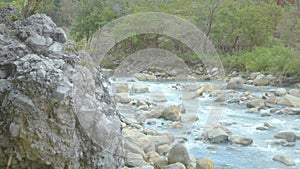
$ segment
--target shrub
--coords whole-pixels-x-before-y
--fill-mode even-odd
[[[113,69],[117,67],[117,66],[113,60],[108,58],[103,58],[103,59],[100,64],[101,69],[102,68],[109,69]]]
[[[232,69],[234,68],[240,70],[247,70],[253,72],[259,72],[272,73],[279,74],[292,75],[300,73],[300,56],[296,54],[295,50],[281,46],[274,46],[270,47],[256,47],[252,50],[239,53],[235,55],[232,55],[222,59],[224,65]]]

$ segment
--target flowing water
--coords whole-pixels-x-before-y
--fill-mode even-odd
[[[177,138],[184,138],[188,140],[185,143],[190,153],[198,158],[207,157],[213,159],[216,169],[277,169],[288,168],[293,169],[300,168],[300,144],[298,139],[295,146],[289,147],[268,144],[267,140],[274,140],[274,134],[279,131],[284,130],[291,130],[299,136],[300,134],[299,128],[300,116],[292,115],[278,115],[272,114],[271,116],[263,117],[258,113],[245,113],[247,109],[245,105],[236,103],[226,104],[218,103],[211,101],[213,100],[208,93],[204,93],[204,95],[195,99],[187,100],[182,100],[182,90],[174,88],[178,82],[166,81],[164,82],[129,82],[129,87],[133,84],[137,83],[149,87],[150,93],[131,94],[131,98],[140,99],[144,99],[152,101],[153,95],[160,94],[166,96],[167,102],[157,103],[158,105],[176,105],[183,104],[187,113],[195,113],[199,119],[195,122],[185,122],[183,128],[177,129],[170,127],[171,122],[159,119],[155,125],[144,125],[145,128],[153,128],[157,130],[166,131],[173,134]],[[229,129],[235,134],[240,134],[249,137],[253,139],[253,144],[249,146],[241,146],[228,143],[220,144],[213,144],[195,139],[199,137],[206,126],[209,114],[213,113],[213,111],[221,112],[219,119],[237,123],[225,127]],[[257,97],[261,97],[266,92],[275,87],[266,87],[262,90],[261,88],[254,86],[245,86],[243,90],[235,92],[238,95],[242,95],[246,90],[251,91],[251,94]],[[297,166],[286,166],[278,162],[272,160],[273,157],[280,153],[286,154],[295,160]],[[277,128],[262,131],[255,128],[261,126],[266,122],[270,123]],[[134,112],[120,109],[121,114],[129,115]],[[193,82],[199,84],[207,84],[211,82]],[[270,110],[261,110],[266,113]],[[223,86],[226,84],[218,84]]]

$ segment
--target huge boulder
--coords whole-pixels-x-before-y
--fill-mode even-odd
[[[57,27],[47,15],[34,15],[17,25],[16,35],[0,35],[0,113],[0,168],[7,168],[8,161],[11,168],[25,169],[30,168],[72,168],[76,169],[83,168],[91,169],[96,168],[110,168],[115,169],[123,167],[123,152],[121,124],[119,116],[116,111],[115,103],[109,81],[98,68],[87,68],[82,66],[82,60],[87,59],[88,55],[81,55],[77,53],[67,53],[58,48],[54,52],[50,49],[52,45],[64,46],[66,37],[62,29]]]

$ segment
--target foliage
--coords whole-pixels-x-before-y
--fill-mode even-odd
[[[286,45],[293,47],[296,47],[300,42],[300,11],[298,7],[294,6],[286,6],[285,9],[283,17],[280,23],[279,22],[279,27],[277,31],[277,34],[279,34],[283,44]]]
[[[277,6],[275,2],[272,1],[268,2],[260,1],[255,3],[252,1],[247,0],[243,1],[229,0],[225,0],[225,1],[218,11],[216,12],[215,17],[214,23],[212,25],[212,38],[215,43],[217,47],[221,49],[226,56],[227,53],[231,54],[237,51],[250,49],[256,46],[264,46],[269,43],[270,38],[279,21],[282,12],[281,7]]]
[[[289,1],[283,5],[279,0],[187,0],[136,0],[39,0],[3,0],[6,2],[12,2],[19,12],[22,18],[34,13],[45,13],[51,16],[59,26],[64,25],[70,32],[71,37],[76,41],[76,47],[80,49],[84,47],[87,47],[95,32],[103,26],[113,20],[123,15],[131,14],[141,12],[162,12],[175,15],[188,20],[202,30],[203,32],[213,43],[218,52],[229,57],[223,57],[222,60],[227,67],[248,71],[281,72],[293,74],[300,72],[299,59],[291,48],[300,54],[300,19],[299,0],[293,4],[294,1]],[[172,52],[186,61],[194,61],[198,59],[189,47],[177,40],[163,35],[151,34],[143,34],[133,36],[124,40],[116,45],[108,54],[113,58],[103,62],[109,67],[114,67],[114,61],[118,61],[135,52],[147,48],[161,48]]]
[[[38,0],[15,0],[10,3],[14,6],[14,7],[19,13],[19,17],[24,18],[26,18],[31,15],[38,13],[48,13],[54,9],[54,0],[42,0],[44,1]]]
[[[113,60],[105,58],[104,57],[102,61],[101,59],[100,67],[102,68],[109,69],[113,69],[117,67],[117,66]]]
[[[79,41],[85,38],[87,43],[89,43],[91,39],[93,34],[100,28],[109,22],[115,19],[119,16],[119,14],[113,10],[113,5],[111,5],[109,1],[87,0],[83,0],[78,2],[77,7],[77,14],[75,18],[75,20],[71,27],[71,33],[73,36],[75,41]]]
[[[280,73],[291,75],[296,74],[300,72],[300,56],[296,54],[294,50],[285,47],[279,46],[274,46],[270,47],[256,47],[250,51],[246,51],[233,55],[227,57],[222,59],[224,66],[234,68],[240,70],[247,70],[253,72],[258,72],[275,73],[279,74]]]

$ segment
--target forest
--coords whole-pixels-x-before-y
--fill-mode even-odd
[[[88,47],[92,39],[95,32],[108,23],[116,19],[126,15],[142,12],[161,12],[175,15],[187,20],[198,27],[212,42],[221,58],[226,70],[242,72],[261,72],[273,74],[277,76],[295,77],[299,76],[300,68],[300,0],[184,0],[186,1],[178,0],[6,0],[2,3],[12,3],[15,8],[19,11],[19,17],[24,18],[36,13],[44,13],[52,17],[52,18],[57,25],[63,27],[67,33],[69,38],[69,43],[74,43],[79,50]],[[113,68],[117,66],[117,61],[139,50],[151,47],[165,49],[174,53],[189,63],[193,63],[198,58],[191,49],[177,40],[163,35],[153,34],[142,34],[133,36],[124,40],[115,46],[109,53],[114,57],[104,60],[102,66],[106,68]]]

